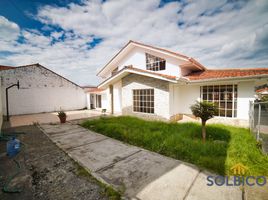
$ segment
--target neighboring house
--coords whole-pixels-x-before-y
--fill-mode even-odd
[[[264,87],[264,88],[257,89],[256,91],[258,98],[260,98],[264,96],[268,96],[268,87]]]
[[[90,101],[90,105],[86,106],[91,109],[95,109],[100,110],[102,107],[102,101],[104,101],[104,95],[103,98],[101,94],[103,91],[103,89],[100,89],[96,87],[91,87],[93,88],[88,89],[86,92],[88,96],[87,95],[88,101],[89,103]]]
[[[87,100],[87,108],[90,109],[101,109],[102,105],[102,101],[101,94],[100,94],[103,90],[98,88],[95,86],[83,86],[83,88],[86,94]]]
[[[1,94],[2,94],[2,105],[3,114],[6,115],[6,101],[5,88],[15,83],[20,82],[20,88],[18,91],[17,87],[11,88],[9,91],[9,111],[10,115],[14,115],[34,113],[49,112],[63,110],[71,110],[82,109],[86,107],[86,96],[84,90],[78,85],[54,72],[46,68],[39,64],[30,65],[15,67],[0,66],[0,74],[2,86]]]
[[[165,120],[180,119],[186,116],[192,117],[190,107],[197,100],[206,100],[214,102],[219,109],[219,111],[217,119],[240,119],[246,121],[248,120],[249,102],[254,99],[254,87],[259,84],[267,83],[268,75],[268,68],[240,69],[208,69],[193,58],[167,50],[132,41],[130,41],[101,69],[97,75],[105,80],[97,87],[102,90],[95,92],[101,100],[100,107],[114,114],[131,115],[153,119],[161,119]]]

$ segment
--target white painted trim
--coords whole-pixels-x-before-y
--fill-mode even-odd
[[[144,49],[148,49],[152,51],[157,52],[161,54],[167,55],[171,57],[175,58],[179,59],[178,58],[185,61],[189,61],[190,57],[188,57],[188,59],[185,58],[181,56],[177,55],[177,56],[172,53],[170,53],[159,50],[156,49],[151,47],[145,46],[138,44],[134,43],[130,43],[133,45],[137,47],[143,48]]]

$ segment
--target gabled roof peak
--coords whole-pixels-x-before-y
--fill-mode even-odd
[[[177,58],[180,59],[182,59],[187,62],[188,66],[190,64],[195,66],[196,67],[200,70],[205,70],[206,68],[196,60],[194,58],[186,56],[186,55],[162,48],[153,46],[139,42],[133,40],[129,40],[129,41],[114,57],[96,74],[99,75],[117,58],[117,57],[120,54],[131,45],[133,45],[139,47],[146,48],[150,49],[154,51],[159,51],[161,52]]]

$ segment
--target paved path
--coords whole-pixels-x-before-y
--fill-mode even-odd
[[[71,157],[82,165],[87,169],[98,179],[122,191],[126,197],[131,199],[154,200],[179,200],[183,199],[188,200],[238,200],[242,199],[242,192],[238,187],[214,186],[211,187],[207,186],[207,175],[212,175],[202,171],[192,165],[151,152],[137,147],[128,145],[121,142],[93,132],[74,124],[67,123],[63,125],[40,125],[41,130],[54,142],[67,153]]]

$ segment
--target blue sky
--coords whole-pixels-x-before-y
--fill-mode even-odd
[[[190,1],[186,0],[179,1],[149,0],[144,1],[138,0],[90,0],[0,0],[0,64],[18,66],[37,62],[53,70],[82,85],[92,84],[96,85],[101,81],[96,76],[97,71],[105,65],[116,52],[130,40],[134,40],[148,44],[170,49],[198,59],[201,63],[209,68],[231,68],[268,67],[268,1],[264,0],[253,1],[209,0]]]

